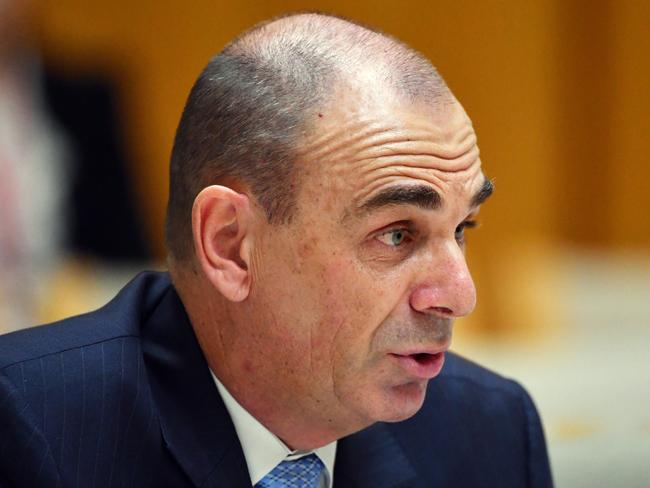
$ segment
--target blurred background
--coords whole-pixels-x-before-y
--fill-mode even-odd
[[[0,334],[99,307],[141,268],[164,269],[163,223],[167,192],[167,166],[175,129],[192,83],[209,58],[238,33],[259,21],[290,10],[313,9],[349,16],[393,34],[430,57],[475,122],[486,173],[495,180],[497,192],[481,213],[482,226],[471,233],[468,252],[479,292],[477,312],[456,326],[455,350],[525,384],[538,404],[545,426],[557,486],[650,486],[650,308],[650,163],[650,3],[642,0],[420,1],[297,1],[281,0],[225,2],[198,0],[191,2],[44,0],[39,1],[1,0],[0,5]]]

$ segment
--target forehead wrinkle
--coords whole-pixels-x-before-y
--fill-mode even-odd
[[[301,157],[317,160],[328,154],[335,154],[341,147],[351,150],[356,149],[356,144],[366,139],[370,139],[395,129],[391,127],[381,126],[381,123],[358,120],[345,124],[341,124],[333,131],[327,131],[321,136],[303,143],[299,149]],[[344,136],[348,134],[352,134],[349,138]],[[313,132],[319,128],[314,128]]]
[[[464,174],[480,169],[481,165],[477,146],[473,146],[471,150],[462,156],[454,166],[450,165],[448,160],[440,159],[428,154],[419,155],[405,154],[393,154],[356,161],[356,168],[348,168],[353,175],[346,178],[360,182],[360,189],[357,190],[359,199],[363,199],[367,195],[373,192],[379,186],[383,185],[387,178],[408,178],[426,181],[427,177],[438,181],[438,184],[444,184],[444,175],[452,175],[456,178],[463,177]],[[342,165],[341,171],[347,169]]]
[[[430,142],[434,139],[438,142],[434,143],[440,147],[441,152],[449,151],[453,153],[453,146],[467,147],[476,144],[476,135],[469,119],[465,118],[457,118],[447,119],[442,123],[433,122],[427,118],[421,118],[414,120],[410,120],[407,127],[402,128],[402,132],[407,135],[409,140],[417,140]]]
[[[425,131],[417,132],[410,130],[386,135],[385,139],[380,138],[369,141],[366,145],[359,148],[359,158],[387,155],[396,155],[402,153],[409,155],[430,155],[438,159],[451,160],[457,159],[473,149],[477,149],[477,140],[473,131],[468,131],[460,141],[450,141],[434,142],[431,131]]]
[[[440,126],[425,120],[407,127],[401,127],[400,124],[387,125],[385,121],[368,119],[370,120],[356,120],[337,126],[335,131],[327,131],[323,136],[313,139],[302,146],[299,156],[307,161],[329,160],[334,165],[361,163],[371,159],[377,159],[387,156],[398,156],[402,154],[406,157],[427,156],[446,161],[458,160],[458,164],[445,168],[452,172],[463,170],[466,162],[471,163],[473,153],[478,154],[477,140],[472,125],[467,123],[459,124],[459,130],[450,131],[448,125]]]
[[[425,169],[440,169],[450,173],[459,173],[470,168],[479,157],[479,148],[474,144],[458,150],[453,154],[449,151],[441,155],[440,146],[433,144],[428,147],[423,147],[422,143],[408,143],[404,144],[397,144],[373,150],[372,148],[360,154],[354,161],[358,163],[379,162],[378,170],[389,165],[399,162],[399,166],[410,167],[417,167]],[[437,162],[439,167],[426,168],[431,165],[433,161]]]

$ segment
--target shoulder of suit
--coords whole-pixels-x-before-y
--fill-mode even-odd
[[[108,303],[98,310],[52,323],[18,331],[0,336],[0,370],[15,364],[78,348],[111,340],[121,337],[139,337],[140,326],[154,309],[172,285],[168,273],[152,272],[142,272],[130,282]]]

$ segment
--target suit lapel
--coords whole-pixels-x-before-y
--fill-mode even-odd
[[[338,442],[334,473],[334,482],[335,486],[355,488],[373,487],[380,488],[392,488],[414,486],[416,479],[417,473],[397,440],[384,424],[378,423],[364,430],[342,439]]]
[[[174,289],[170,287],[144,326],[142,332],[143,352],[147,371],[159,417],[162,433],[168,448],[185,472],[196,486],[214,487],[218,486],[247,487],[251,485],[243,453],[232,422],[219,395],[182,304]]]

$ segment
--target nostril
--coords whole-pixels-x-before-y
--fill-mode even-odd
[[[449,289],[431,284],[427,284],[417,287],[411,294],[409,298],[409,303],[412,309],[423,314],[435,314],[442,318],[452,318],[464,315],[469,312],[468,308],[469,304],[469,298],[455,288]]]
[[[439,313],[441,313],[447,315],[452,315],[453,313],[453,312],[450,308],[444,307],[432,307],[432,309]]]

